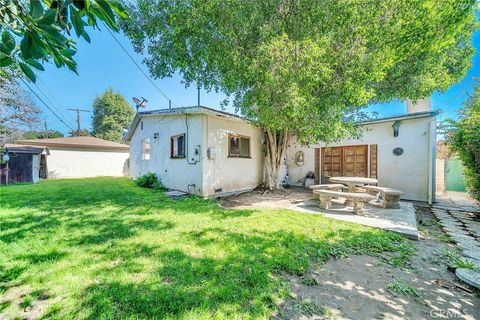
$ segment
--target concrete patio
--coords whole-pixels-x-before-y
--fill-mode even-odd
[[[264,196],[259,190],[230,197],[225,200],[224,205],[233,208],[279,208],[288,209],[310,214],[322,214],[330,218],[387,230],[398,233],[408,238],[417,240],[419,236],[417,228],[415,212],[414,206],[412,202],[400,201],[400,209],[385,209],[375,205],[367,204],[365,207],[366,211],[363,216],[355,215],[350,207],[345,207],[342,199],[336,199],[332,200],[333,207],[329,209],[319,209],[319,200],[314,196],[310,190],[299,188],[287,188],[283,194],[278,194],[266,193]]]

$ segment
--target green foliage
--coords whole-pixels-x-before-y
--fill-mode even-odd
[[[116,15],[122,18],[128,18],[127,13],[117,0],[31,0],[27,1],[3,0],[0,12],[0,68],[7,67],[13,65],[19,66],[25,76],[32,81],[36,80],[34,69],[44,71],[42,64],[46,61],[53,60],[57,68],[65,66],[76,73],[76,63],[73,58],[76,52],[76,43],[70,36],[73,30],[78,38],[83,37],[86,41],[91,42],[86,27],[98,27],[98,22],[102,21],[107,27],[117,31],[118,29]]]
[[[460,112],[459,121],[450,121],[451,127],[448,140],[452,149],[462,162],[464,169],[465,181],[468,191],[472,197],[480,201],[480,84],[477,83],[473,93],[469,97],[465,103],[463,108]]]
[[[85,129],[80,129],[80,136],[90,136],[90,132],[89,130],[84,128]],[[78,131],[76,130],[72,130],[68,132],[68,136],[71,137],[79,136],[78,135]]]
[[[155,189],[160,190],[164,190],[165,188],[155,173],[150,172],[146,174],[139,177],[138,178],[135,182],[138,186],[145,188]]]
[[[458,268],[471,269],[475,271],[480,271],[480,269],[475,266],[475,264],[462,258],[459,254],[448,250],[443,251],[443,256],[446,260],[447,264],[450,268],[456,269]]]
[[[426,97],[436,90],[444,90],[464,76],[471,65],[473,53],[471,38],[477,27],[476,0],[381,0],[373,1],[303,0],[232,1],[228,0],[207,0],[159,1],[141,0],[127,8],[131,18],[122,25],[137,50],[149,53],[146,62],[155,77],[172,76],[176,71],[181,74],[186,85],[199,85],[208,90],[221,90],[234,97],[234,106],[250,119],[273,133],[284,132],[296,135],[302,143],[311,143],[320,140],[331,142],[358,133],[354,121],[358,119],[358,107],[373,101]]]
[[[396,293],[413,296],[415,297],[419,297],[420,295],[417,290],[417,289],[403,282],[396,279],[394,281],[388,284],[387,288],[391,290]]]
[[[102,139],[119,142],[122,142],[123,135],[125,131],[131,123],[135,115],[135,112],[122,94],[113,92],[112,88],[108,88],[103,95],[97,96],[93,104],[93,121],[92,125],[93,129],[92,134],[97,137]]]
[[[17,307],[23,300],[16,293],[30,295],[34,306],[44,306],[36,317],[47,319],[268,319],[277,308],[280,299],[286,300],[290,286],[284,274],[304,274],[311,268],[327,260],[332,246],[342,247],[351,254],[368,254],[401,250],[401,244],[408,241],[399,235],[377,229],[330,219],[317,215],[307,215],[287,210],[233,209],[222,208],[216,201],[191,196],[180,200],[172,199],[162,193],[136,187],[134,182],[124,178],[96,178],[92,179],[48,180],[35,184],[0,187],[0,215],[2,223],[0,230],[0,281],[11,303],[0,311],[0,318],[13,319],[26,315]]]
[[[58,131],[54,130],[48,130],[46,135],[45,131],[38,130],[31,130],[22,133],[22,139],[28,140],[33,139],[55,138],[65,137],[64,136],[64,134]]]

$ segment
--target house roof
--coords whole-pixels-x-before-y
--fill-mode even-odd
[[[17,143],[27,145],[41,146],[50,147],[76,147],[80,148],[103,149],[129,150],[129,146],[127,145],[118,143],[89,136],[82,136],[78,137],[71,137],[57,138],[43,139],[21,140],[17,141]]]
[[[48,149],[44,146],[32,146],[26,145],[10,144],[6,144],[5,147],[8,151],[10,153],[32,154],[40,154],[44,153],[44,152],[48,154]]]
[[[170,116],[182,114],[203,114],[215,116],[244,121],[248,121],[245,118],[239,115],[203,106],[188,106],[184,107],[172,108],[147,111],[138,112],[135,117],[130,127],[124,140],[127,143],[131,138],[142,117],[151,116]]]
[[[245,121],[249,121],[239,115],[203,106],[190,106],[188,107],[182,107],[156,110],[139,112],[136,115],[123,141],[128,143],[132,136],[142,117],[149,116],[157,116],[155,115],[163,116],[183,114],[205,114],[228,118]],[[426,111],[395,116],[372,119],[360,122],[363,125],[386,122],[411,119],[437,116],[442,110],[435,110],[433,111]]]
[[[442,110],[435,110],[431,111],[427,111],[412,113],[401,115],[372,119],[360,122],[362,125],[366,125],[370,124],[388,122],[404,120],[420,118],[433,117],[437,116],[441,111]]]

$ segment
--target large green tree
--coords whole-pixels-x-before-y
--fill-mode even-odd
[[[47,61],[52,60],[58,68],[65,66],[76,73],[76,64],[74,57],[76,50],[76,43],[71,35],[73,31],[78,38],[83,37],[86,41],[91,42],[87,31],[89,27],[98,27],[98,22],[102,21],[106,27],[118,31],[116,16],[127,18],[128,14],[120,4],[118,0],[0,0],[0,67],[7,67],[13,65],[18,66],[31,82],[37,80],[33,69],[44,70],[42,64]]]
[[[109,87],[102,96],[97,96],[93,104],[93,129],[92,134],[96,137],[112,141],[121,142],[123,137],[124,132],[129,126],[134,117],[135,112],[122,94],[116,93]]]
[[[375,0],[369,1],[347,0],[245,0],[141,0],[127,8],[131,16],[123,27],[137,50],[147,52],[146,63],[154,77],[165,77],[179,72],[187,86],[198,85],[208,90],[220,90],[233,97],[234,106],[256,124],[265,129],[267,186],[271,188],[279,188],[279,170],[289,138],[294,136],[304,144],[321,140],[329,143],[359,133],[355,124],[359,108],[373,101],[385,101],[409,98],[413,100],[430,95],[434,90],[445,90],[453,83],[463,77],[470,66],[473,53],[471,38],[477,27],[476,0]]]
[[[478,82],[472,93],[464,104],[464,108],[460,110],[458,121],[450,121],[451,126],[447,141],[450,143],[453,150],[462,162],[464,167],[465,180],[469,193],[480,202],[480,85]]]

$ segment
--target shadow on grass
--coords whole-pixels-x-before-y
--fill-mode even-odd
[[[223,249],[219,257],[197,257],[178,249],[163,251],[155,248],[155,256],[162,265],[151,273],[155,275],[141,281],[123,282],[117,280],[107,281],[89,286],[84,293],[85,298],[80,310],[87,313],[89,319],[108,318],[131,318],[138,319],[161,318],[219,317],[230,318],[251,318],[268,317],[275,308],[279,298],[285,297],[286,287],[281,275],[284,272],[301,275],[307,272],[312,262],[322,262],[341,253],[345,255],[352,253],[372,253],[395,249],[392,239],[387,239],[375,232],[343,233],[333,241],[315,241],[306,237],[283,232],[266,233],[257,230],[249,234],[232,232],[221,228],[210,228],[190,235],[197,245],[208,250],[215,246]]]

